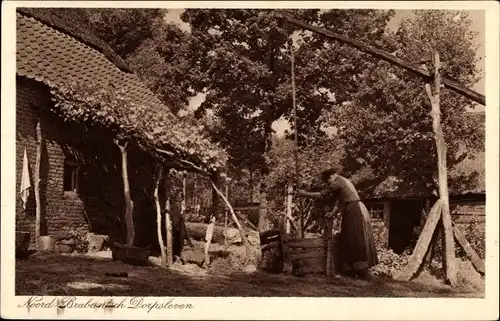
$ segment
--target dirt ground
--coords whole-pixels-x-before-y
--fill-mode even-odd
[[[161,268],[153,265],[141,267],[127,265],[120,262],[115,262],[108,258],[99,258],[86,256],[49,254],[36,254],[28,258],[16,261],[16,276],[15,289],[16,295],[47,295],[62,296],[66,295],[85,296],[249,296],[261,297],[266,296],[286,297],[290,296],[309,297],[484,297],[484,292],[467,288],[451,288],[445,285],[432,285],[415,282],[401,282],[383,278],[376,278],[371,281],[356,280],[343,277],[327,281],[323,276],[313,276],[299,277],[280,275],[273,275],[260,272],[248,273],[239,272],[226,275],[217,274],[212,271],[203,269],[193,264],[177,265],[170,269]],[[129,277],[113,277],[105,274],[105,273],[127,272]]]

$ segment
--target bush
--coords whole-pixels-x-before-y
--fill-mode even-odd
[[[76,244],[75,249],[77,253],[87,253],[89,245],[86,237],[87,233],[86,231],[77,229],[78,230],[76,230],[71,229],[68,233],[70,237],[74,237],[76,241]]]
[[[397,272],[402,270],[408,263],[408,260],[410,256],[410,253],[406,252],[400,255],[396,254],[390,249],[378,249],[378,254],[379,264],[371,268],[372,275],[382,276],[386,277],[393,278]]]

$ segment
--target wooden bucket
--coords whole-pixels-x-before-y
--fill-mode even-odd
[[[293,274],[301,275],[306,274],[324,274],[326,271],[326,246],[324,238],[313,238],[309,239],[300,239],[290,240],[288,243],[292,264]]]
[[[54,251],[55,249],[55,239],[53,236],[47,235],[49,236],[40,236],[39,239],[39,251]]]
[[[146,249],[133,246],[128,246],[120,243],[112,242],[112,248],[111,246],[113,260],[118,260],[128,264],[137,265],[147,265],[149,256],[150,253],[149,249]]]
[[[16,231],[16,241],[15,239],[16,245],[16,252],[23,252],[28,250],[29,243],[30,239],[30,233],[28,232],[22,232]]]

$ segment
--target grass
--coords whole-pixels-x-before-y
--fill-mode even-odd
[[[380,278],[369,282],[347,278],[328,280],[321,276],[309,276],[301,278],[282,275],[273,275],[259,272],[248,274],[241,272],[226,275],[216,274],[213,270],[191,269],[187,266],[175,269],[165,269],[153,266],[138,267],[128,265],[105,258],[96,258],[80,256],[49,254],[36,254],[28,258],[16,261],[16,281],[15,289],[16,295],[49,295],[62,296],[67,295],[84,296],[224,296],[263,297],[267,296],[288,297],[292,296],[307,297],[483,297],[484,293],[473,289],[454,289],[444,285],[430,285],[417,282],[403,282]],[[129,277],[107,277],[105,272],[127,272]]]

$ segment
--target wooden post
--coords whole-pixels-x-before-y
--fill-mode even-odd
[[[227,205],[225,210],[224,225],[224,246],[226,249],[228,245],[227,242],[227,233],[228,215],[228,209]],[[228,195],[229,179],[227,176],[226,179],[225,184],[226,182],[225,189],[225,195],[226,199],[228,199]]]
[[[292,214],[293,194],[293,188],[292,184],[288,184],[287,190],[286,203],[286,216],[285,220],[286,224],[286,234],[290,234],[291,232],[291,223],[289,217],[293,217]]]
[[[196,210],[197,204],[196,195],[197,193],[196,188],[197,190],[196,173],[193,180],[192,203],[192,205],[195,210],[196,215],[197,215]]]
[[[204,251],[205,257],[204,263],[207,268],[210,264],[209,249],[213,235],[213,231],[215,226],[215,223],[217,218],[218,206],[218,197],[216,189],[212,189],[211,206],[211,211],[207,228],[205,239]],[[211,178],[212,180],[212,185],[218,185],[220,180],[220,176],[218,172],[214,172]]]
[[[157,215],[157,230],[158,240],[160,248],[162,261],[162,266],[166,266],[167,265],[167,261],[165,247],[162,234],[162,227],[161,208],[159,199],[158,195],[159,183],[161,179],[162,173],[162,166],[158,166],[156,175],[155,179],[154,200],[155,200]]]
[[[210,264],[210,261],[209,250],[211,242],[213,236],[213,232],[216,220],[216,219],[215,215],[211,215],[210,221],[207,227],[207,229],[205,238],[204,253],[205,256],[204,263],[207,268]]]
[[[291,76],[292,98],[293,115],[294,123],[294,149],[295,171],[296,178],[298,181],[300,172],[299,168],[298,147],[298,129],[297,118],[296,95],[295,84],[294,61],[293,38],[290,38],[289,43],[290,48],[291,68]],[[304,238],[304,223],[302,206],[301,201],[297,202],[298,210],[298,238]]]
[[[41,233],[41,212],[40,189],[40,182],[41,162],[42,146],[43,142],[41,126],[41,120],[38,120],[36,127],[36,138],[37,142],[36,157],[35,169],[34,178],[34,190],[36,206],[35,229],[35,240],[36,248],[39,249],[41,245],[39,245]]]
[[[391,203],[389,202],[385,202],[384,208],[384,212],[383,216],[384,222],[384,248],[388,249],[389,247],[390,227],[390,219],[391,207]]]
[[[431,241],[433,237],[436,227],[440,219],[441,215],[442,200],[438,199],[432,208],[428,216],[427,220],[413,252],[410,258],[407,266],[398,274],[396,278],[400,280],[408,281],[418,272],[429,249],[431,245]]]
[[[170,214],[171,207],[170,200],[170,188],[169,175],[170,169],[166,167],[164,176],[165,196],[165,203],[164,207],[165,217],[166,241],[166,259],[167,257],[166,264],[167,266],[171,266],[173,263],[172,237],[172,226]]]
[[[283,264],[283,272],[285,275],[293,273],[293,267],[289,245],[289,235],[286,233],[284,223],[288,221],[287,217],[284,217],[283,220],[279,220],[279,228],[280,242],[279,246],[281,249],[281,257]]]
[[[332,271],[334,271],[334,265],[332,249],[332,237],[333,219],[329,218],[325,218],[325,228],[323,236],[325,241],[326,253],[326,274],[327,278],[331,278],[332,274]]]
[[[217,216],[219,208],[218,196],[216,191],[213,189],[212,188],[211,203],[211,216]],[[218,173],[214,173],[211,178],[212,181],[218,186],[220,183],[220,174]]]
[[[183,216],[185,212],[186,208],[186,197],[187,199],[186,192],[186,178],[187,174],[186,171],[184,171],[182,177],[182,194],[181,207],[181,211],[180,215]]]
[[[434,68],[434,87],[431,91],[431,84],[426,84],[425,87],[430,100],[432,108],[431,112],[433,128],[437,152],[438,172],[438,180],[439,196],[442,202],[442,219],[444,230],[444,250],[443,257],[446,274],[446,281],[453,286],[456,285],[456,268],[453,232],[451,217],[449,207],[449,201],[447,177],[447,163],[446,159],[447,153],[447,149],[441,125],[440,108],[440,95],[441,83],[440,70],[441,66],[439,53],[435,51],[432,57]]]
[[[129,182],[127,164],[127,153],[126,149],[128,142],[126,142],[123,146],[119,144],[118,140],[113,141],[118,147],[120,149],[122,161],[122,174],[124,190],[125,206],[125,217],[127,232],[127,237],[126,246],[133,246],[135,237],[135,230],[133,218],[133,209],[134,205],[132,199],[131,199]]]

